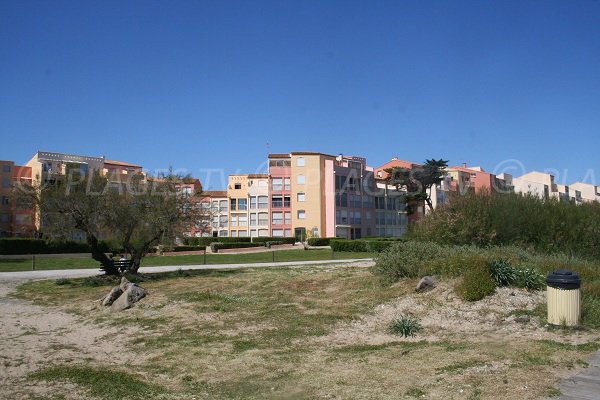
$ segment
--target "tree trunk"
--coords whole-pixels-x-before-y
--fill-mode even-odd
[[[141,260],[144,254],[145,253],[134,250],[131,254],[131,264],[128,270],[129,273],[136,274],[140,268]]]
[[[98,244],[98,239],[91,232],[87,232],[86,236],[87,242],[91,249],[92,257],[95,260],[101,263],[102,265],[101,269],[104,271],[106,275],[119,275],[119,271],[114,265],[112,259],[107,256],[104,252],[100,251]]]

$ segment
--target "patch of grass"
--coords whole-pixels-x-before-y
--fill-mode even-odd
[[[452,374],[456,374],[461,373],[465,370],[471,368],[485,366],[486,362],[476,359],[471,360],[467,360],[458,362],[442,367],[436,368],[435,370],[437,374],[447,373]]]
[[[65,365],[36,372],[30,375],[30,379],[42,380],[51,382],[56,381],[67,381],[75,384],[89,391],[90,395],[106,399],[116,399],[143,400],[161,394],[165,392],[164,388],[147,382],[135,375],[107,368],[102,370],[92,368],[69,366]]]
[[[556,388],[552,387],[547,387],[546,392],[546,396],[551,398],[560,397],[562,394],[560,390]]]
[[[401,316],[401,317],[391,322],[388,328],[391,333],[396,335],[400,335],[404,337],[414,337],[418,331],[419,331],[423,328],[417,318],[409,316]]]
[[[349,345],[336,348],[333,349],[334,352],[345,353],[360,353],[376,351],[388,349],[392,347],[401,347],[408,350],[420,348],[426,348],[432,346],[440,345],[439,343],[433,342],[422,341],[416,342],[401,342],[396,341],[380,344],[365,344]]]
[[[487,296],[494,294],[496,288],[496,284],[486,267],[485,260],[475,258],[470,260],[471,264],[464,274],[462,282],[457,287],[458,294],[466,301],[477,301],[482,299]]]
[[[259,347],[260,343],[255,341],[249,340],[237,340],[233,341],[233,352],[243,352],[245,351],[254,349]]]

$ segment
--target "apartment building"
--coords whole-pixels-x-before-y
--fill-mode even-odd
[[[202,192],[203,200],[205,202],[210,202],[211,208],[212,227],[210,236],[217,237],[225,237],[229,236],[229,200],[227,191],[220,191],[212,190]]]
[[[28,184],[32,184],[32,173],[31,168],[24,166],[18,166],[12,161],[0,160],[0,236],[32,236],[35,232],[35,214],[32,203],[16,196],[15,185],[22,183]]]
[[[264,237],[269,236],[269,178],[267,174],[250,174],[247,176],[249,207],[248,211],[249,231],[250,237]]]
[[[546,199],[555,198],[561,201],[570,201],[570,190],[569,186],[561,185],[556,184],[554,175],[547,173],[536,171],[532,171],[521,176],[513,178],[512,180],[515,192],[520,193],[533,195],[542,199]]]
[[[598,186],[581,182],[575,182],[570,185],[571,193],[573,199],[577,203],[590,202],[596,201],[600,202],[600,186]]]
[[[338,155],[337,156],[312,152],[293,152],[281,154],[269,154],[268,158],[269,172],[270,236],[296,237],[299,241],[309,237],[341,237],[351,239],[377,235],[385,236],[402,235],[406,230],[406,214],[397,192],[394,188],[381,187],[376,178],[374,169],[366,164],[366,159],[361,157]]]

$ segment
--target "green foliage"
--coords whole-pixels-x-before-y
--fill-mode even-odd
[[[283,243],[284,244],[295,244],[297,240],[293,237],[254,237],[256,238],[252,238],[252,243],[263,243],[271,241],[279,241]]]
[[[362,240],[353,240],[339,239],[331,239],[330,242],[331,249],[336,252],[340,252],[344,251],[349,252],[381,252],[388,248],[392,246],[396,242],[390,241]]]
[[[54,241],[47,241],[42,239],[20,238],[2,238],[0,241],[0,255],[17,255],[40,254],[58,254],[81,253],[87,253],[91,252],[90,246],[84,242],[66,241],[62,242]],[[112,246],[108,242],[98,241],[98,249],[103,252],[110,252]]]
[[[418,319],[414,317],[402,315],[390,323],[389,328],[390,333],[397,335],[400,335],[404,337],[414,337],[418,331],[420,331],[422,328]]]
[[[483,191],[475,193],[470,192],[464,195],[456,195],[451,197],[448,204],[439,207],[411,229],[410,236],[415,239],[433,241],[444,244],[488,246],[513,245],[529,248],[546,253],[561,253],[573,256],[600,259],[600,203],[595,202],[578,205],[567,202],[561,202],[555,199],[543,200],[531,195],[487,193]]]
[[[212,243],[218,242],[221,243],[250,243],[252,238],[246,237],[188,237],[184,239],[184,244],[188,246],[208,246]]]
[[[488,269],[492,277],[498,286],[508,286],[512,284],[516,281],[517,277],[517,272],[515,268],[511,265],[509,261],[502,259],[493,260],[488,263]]]
[[[176,252],[197,251],[206,249],[205,248],[205,246],[194,246],[187,245],[183,246],[178,246],[174,247],[172,251],[175,252]]]
[[[410,241],[408,242],[381,242],[392,244],[389,248],[378,256],[376,260],[376,264],[373,270],[374,273],[382,276],[391,281],[395,281],[405,277],[417,277],[420,273],[431,261],[444,258],[446,254],[446,248],[431,242],[424,242]],[[334,243],[338,242],[332,242],[332,249]]]
[[[52,368],[31,374],[30,377],[34,379],[47,381],[51,382],[56,381],[68,381],[83,387],[88,390],[91,395],[103,399],[145,399],[152,398],[165,392],[163,388],[147,382],[135,375],[124,372],[107,369],[100,370],[91,368],[64,365],[59,367]]]
[[[494,294],[496,288],[496,284],[486,266],[485,262],[482,258],[479,262],[474,262],[467,271],[466,270],[463,276],[463,281],[458,285],[457,290],[458,294],[466,301],[477,301],[482,299],[487,296]]]
[[[264,243],[222,243],[214,242],[216,243],[211,243],[210,247],[212,252],[215,253],[222,249],[226,249],[247,248],[260,247],[264,247]]]
[[[514,282],[516,286],[521,288],[525,288],[529,290],[540,290],[545,287],[545,277],[533,268],[523,268],[516,270],[516,278]]]
[[[314,237],[312,238],[308,238],[307,242],[309,246],[326,246],[330,245],[330,242],[331,238],[320,238]]]

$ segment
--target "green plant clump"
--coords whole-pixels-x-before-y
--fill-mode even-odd
[[[391,322],[389,326],[389,330],[392,334],[399,335],[406,337],[414,337],[418,331],[420,331],[422,328],[418,319],[414,317],[403,315]]]
[[[488,269],[492,277],[498,286],[508,286],[514,283],[517,277],[517,273],[514,267],[510,263],[509,261],[502,259],[492,260],[492,261],[488,263]]]
[[[524,268],[522,269],[518,269],[516,274],[515,285],[521,288],[525,288],[529,290],[542,290],[545,286],[545,280],[544,276],[534,269],[530,268]]]
[[[477,301],[482,299],[487,296],[494,294],[496,288],[496,284],[490,273],[484,264],[479,264],[468,270],[464,274],[463,281],[457,286],[457,291],[462,298],[467,301]]]

